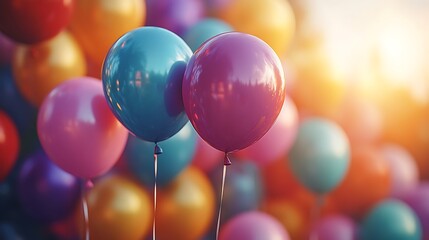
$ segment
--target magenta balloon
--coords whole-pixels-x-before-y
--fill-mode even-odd
[[[43,147],[50,158],[59,166],[66,171],[76,176],[87,179],[93,178],[107,172],[115,163],[119,158],[123,151],[128,137],[128,132],[119,122],[114,116],[110,110],[104,97],[101,81],[90,77],[82,77],[69,80],[61,84],[52,91],[44,101],[39,111],[37,124],[39,138]]]
[[[295,139],[298,127],[298,114],[296,106],[290,98],[287,97],[281,111],[277,119],[269,131],[256,143],[236,153],[237,156],[241,158],[253,161],[261,166],[265,165],[277,159],[282,156],[285,156],[291,147]]]
[[[215,36],[203,44],[195,53],[190,60],[184,76],[182,91],[185,110],[192,124],[200,136],[213,147],[224,152],[231,152],[237,150],[244,149],[258,140],[267,132],[276,119],[282,107],[285,96],[285,83],[283,70],[280,61],[275,53],[265,42],[254,36],[247,34],[235,32],[230,32]]]
[[[332,215],[323,218],[316,224],[312,227],[310,234],[310,239],[325,240],[353,240],[357,239],[356,225],[352,220],[347,217],[340,215]]]
[[[429,182],[422,182],[404,197],[405,202],[412,208],[418,217],[420,221],[423,232],[423,240],[429,240]]]
[[[9,39],[3,34],[0,31],[0,65],[9,65],[11,64],[12,56],[14,52],[15,46],[14,42]]]
[[[268,214],[256,211],[250,211],[238,215],[230,220],[224,225],[222,227],[220,233],[220,240],[262,240],[260,239],[269,240],[289,240],[289,234],[281,224],[275,219]]]
[[[216,166],[220,166],[223,162],[223,154],[208,144],[202,139],[199,136],[197,139],[197,144],[196,151],[194,157],[192,161],[192,164],[206,173],[208,173],[212,171]]]
[[[392,144],[389,144],[382,146],[381,151],[383,155],[389,166],[391,173],[391,188],[390,195],[393,197],[402,197],[415,188],[419,182],[419,178],[417,166],[415,161],[411,154],[405,149],[397,145]]]

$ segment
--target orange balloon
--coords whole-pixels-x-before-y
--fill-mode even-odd
[[[391,181],[389,167],[382,155],[373,148],[365,147],[366,148],[354,149],[353,148],[349,169],[342,183],[332,193],[332,197],[340,211],[350,216],[358,219],[362,217],[378,202],[388,196],[391,185]]]
[[[16,82],[21,93],[27,100],[36,106],[40,106],[44,99],[49,93],[53,89],[62,82],[70,78],[85,75],[86,73],[86,64],[84,56],[79,46],[72,36],[66,32],[62,32],[51,40],[34,45],[20,45],[16,48],[13,63],[13,71]]]
[[[95,66],[101,66],[102,63],[110,48],[117,39],[127,32],[144,24],[146,13],[145,3],[144,0],[76,0],[75,11],[70,26],[71,31],[75,36],[83,48],[85,52],[94,62]]]
[[[101,240],[108,239],[113,240],[117,239],[138,240],[143,239],[147,234],[152,225],[152,203],[148,193],[132,181],[122,176],[114,175],[106,178],[96,183],[94,187],[88,192],[87,197],[89,212],[89,219],[90,239],[95,240],[99,239]],[[82,208],[80,210],[78,227],[81,227],[81,232],[84,232],[83,228],[84,224],[82,212]]]
[[[295,30],[295,18],[291,7],[287,0],[233,0],[226,4],[222,4],[216,9],[214,9],[214,15],[228,23],[237,31],[248,33],[256,36],[263,40],[272,47],[279,57],[283,57],[288,47],[292,40]]]
[[[194,167],[188,167],[185,171],[180,174],[174,181],[165,188],[160,190],[158,201],[156,217],[156,238],[160,240],[166,239],[167,240],[173,239],[180,240],[193,240],[200,239],[209,229],[213,220],[214,215],[215,199],[214,191],[207,177],[198,169]]]

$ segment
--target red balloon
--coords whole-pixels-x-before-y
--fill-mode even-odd
[[[32,44],[48,40],[56,35],[67,26],[71,19],[74,7],[74,0],[29,0],[25,1],[11,0],[2,0],[0,3],[0,31],[15,41],[26,44]]]
[[[13,166],[18,156],[19,150],[19,139],[18,132],[15,125],[9,116],[4,113],[5,112],[0,111],[0,182],[6,177]]]

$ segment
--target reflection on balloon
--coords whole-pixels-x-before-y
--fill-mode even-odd
[[[68,80],[54,89],[45,100],[40,109],[37,122],[39,138],[43,147],[50,158],[59,166],[68,172],[81,178],[90,179],[105,173],[112,167],[119,158],[122,153],[126,143],[128,133],[111,112],[105,100],[101,82],[97,79],[86,77],[81,77]]]
[[[81,45],[84,51],[90,58],[96,66],[101,66],[103,60],[112,44],[121,36],[127,32],[144,24],[146,12],[145,4],[145,0],[123,0],[119,1],[101,0],[76,0],[76,5],[72,20],[70,24],[70,30]]]
[[[171,183],[165,188],[161,189],[159,193],[157,214],[156,217],[156,238],[161,240],[180,239],[200,239],[207,231],[213,222],[215,203],[215,197],[213,189],[207,177],[199,170],[194,167],[189,167],[183,172]]]
[[[357,240],[357,231],[355,223],[347,217],[342,215],[332,215],[323,218],[314,226],[312,228],[310,235],[310,239],[325,240]]]
[[[51,40],[34,45],[19,45],[16,49],[13,62],[13,73],[18,86],[23,96],[35,106],[39,106],[52,89],[62,82],[70,78],[85,75],[86,71],[86,65],[84,56],[78,45],[72,36],[67,32],[62,32]]]

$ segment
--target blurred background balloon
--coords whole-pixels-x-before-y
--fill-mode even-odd
[[[230,220],[225,224],[221,230],[219,238],[221,240],[256,240],[260,239],[273,240],[277,239],[288,240],[290,239],[287,230],[275,219],[269,215],[265,213],[257,211],[251,211],[238,215]]]
[[[167,29],[181,36],[193,25],[206,16],[205,9],[203,1],[199,0],[146,0],[147,10],[147,15],[146,26],[155,26]]]
[[[391,172],[388,164],[379,151],[372,147],[352,148],[350,165],[349,169],[342,183],[333,191],[332,196],[338,207],[341,212],[355,218],[360,219],[376,204],[381,201],[389,195],[391,187]]]
[[[226,175],[222,208],[222,214],[221,218],[223,222],[240,213],[253,210],[257,210],[260,206],[264,196],[263,183],[261,177],[259,168],[254,163],[247,161],[234,161],[233,165],[228,166],[228,170]],[[210,174],[211,181],[216,191],[216,196],[220,196],[222,173],[222,164]]]
[[[194,167],[189,167],[183,172],[172,182],[166,187],[159,191],[156,220],[156,238],[162,240],[166,239],[191,240],[195,240],[199,239],[207,232],[214,221],[215,205],[215,195],[212,187],[207,177],[201,171]]]
[[[16,49],[12,66],[15,79],[21,93],[29,102],[36,106],[40,106],[45,97],[60,83],[72,77],[78,77],[86,74],[86,64],[84,56],[79,46],[72,36],[67,32],[62,32],[48,41],[33,45],[18,45]]]
[[[81,0],[76,0],[75,11],[69,27],[71,32],[80,44],[83,50],[93,62],[96,67],[101,74],[101,65],[110,48],[117,39],[127,32],[144,24],[146,16],[146,8],[144,0],[95,0],[91,1]]]
[[[117,175],[109,175],[97,182],[93,188],[89,191],[87,195],[89,215],[89,225],[90,239],[98,240],[99,239],[121,239],[138,240],[143,239],[148,234],[152,221],[152,204],[147,192],[138,185],[132,181],[123,176]],[[78,209],[77,224],[78,227],[84,227],[84,222],[81,209]]]
[[[423,181],[417,186],[412,190],[406,194],[403,198],[405,202],[414,211],[418,218],[421,224],[423,237],[422,240],[429,240],[429,182]]]
[[[197,22],[188,29],[183,36],[183,38],[188,45],[189,45],[194,53],[201,45],[203,43],[207,40],[219,34],[233,31],[232,27],[223,21],[215,18],[206,18]]]
[[[45,222],[52,222],[63,219],[72,214],[78,203],[80,192],[80,184],[77,178],[64,171],[54,164],[42,150],[40,150],[29,156],[20,169],[17,185],[19,201],[25,213],[29,216],[37,220]]]
[[[363,240],[418,240],[422,238],[422,229],[419,221],[412,209],[402,202],[397,200],[391,200],[387,199],[376,205],[368,214],[362,222],[359,234],[359,238]]]
[[[12,57],[15,49],[15,43],[8,38],[3,34],[0,31],[0,52],[2,53],[0,56],[0,66],[9,65],[10,65],[12,61]]]
[[[356,224],[352,220],[347,217],[343,215],[332,215],[323,218],[318,221],[312,228],[310,234],[310,239],[325,240],[357,240],[357,228]]]
[[[199,135],[214,148],[226,153],[246,148],[261,138],[271,127],[279,114],[285,98],[285,82],[283,70],[279,59],[270,47],[260,39],[251,35],[237,32],[229,32],[212,38],[201,46],[200,50],[193,55],[186,69],[182,87],[183,101],[186,113]]]
[[[409,192],[413,190],[417,186],[419,179],[419,177],[417,168],[416,163],[412,156],[407,152],[407,150],[398,145],[392,144],[386,144],[381,147],[381,152],[389,167],[391,176],[391,183],[390,196],[398,198],[405,196]]]
[[[4,112],[0,110],[0,170],[0,182],[4,180],[9,173],[12,168],[17,160],[20,147],[20,140],[17,129],[11,118]]]
[[[316,194],[322,195],[328,193],[339,185],[343,180],[349,169],[350,148],[347,137],[341,128],[333,122],[320,118],[309,118],[302,122],[299,127],[296,139],[289,153],[289,161],[290,169],[303,185]]]
[[[104,62],[102,76],[104,91],[108,104],[115,115],[132,133],[141,139],[152,142],[159,142],[167,139],[175,134],[185,125],[188,120],[184,110],[181,92],[181,87],[186,65],[193,53],[182,39],[170,31],[156,27],[142,27],[129,32],[116,41],[109,52]]]
[[[198,134],[197,136],[197,140],[196,151],[194,157],[192,161],[192,165],[195,166],[204,172],[207,173],[211,172],[215,167],[223,164],[223,153],[217,150],[204,141]]]
[[[197,141],[197,135],[189,122],[180,131],[170,138],[160,143],[162,146],[164,152],[158,156],[157,184],[164,186],[169,183],[189,165],[195,153]],[[154,158],[153,160],[154,148],[153,143],[141,140],[130,134],[128,140],[124,153],[124,157],[127,163],[129,170],[144,184],[149,187],[153,186],[155,180],[154,171]]]
[[[38,134],[42,145],[48,156],[57,164],[66,171],[76,176],[86,179],[90,179],[106,173],[115,163],[119,158],[124,150],[127,139],[128,132],[119,122],[111,112],[105,100],[101,82],[97,79],[86,77],[69,79],[54,89],[45,100],[42,105],[38,114]]]
[[[61,0],[52,0],[30,1],[20,2],[18,1],[8,0],[0,2],[0,31],[15,41],[20,43],[29,44],[33,44],[48,40],[56,35],[69,24],[74,8],[74,0],[63,1]]]
[[[211,5],[215,7],[213,10],[215,16],[230,24],[235,30],[253,35],[261,39],[273,48],[279,57],[283,57],[285,54],[288,47],[291,43],[295,30],[295,17],[291,7],[288,1],[278,0],[256,0],[251,2],[244,0],[233,0],[229,1],[217,0]],[[220,2],[222,4],[216,4],[216,2]]]
[[[236,156],[253,161],[261,166],[265,165],[288,153],[294,142],[298,129],[298,113],[296,107],[290,98],[286,97],[286,98],[281,111],[275,122],[268,132],[256,143],[246,148],[235,153]]]

